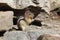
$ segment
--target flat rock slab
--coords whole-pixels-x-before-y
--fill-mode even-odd
[[[5,39],[8,40],[29,40],[29,36],[24,32],[20,31],[13,31],[11,32],[6,32],[4,36]]]
[[[3,30],[7,30],[11,28],[13,24],[13,12],[11,11],[5,11],[7,12],[0,11],[0,31]]]

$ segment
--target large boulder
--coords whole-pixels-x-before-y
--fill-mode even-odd
[[[45,29],[41,30],[30,30],[28,33],[30,37],[30,40],[39,40],[39,37],[40,39],[40,40],[43,39],[39,36],[41,36],[47,33],[50,34],[59,34],[55,31],[57,30],[49,29]]]
[[[11,7],[15,9],[22,9],[32,5],[33,6],[38,6],[43,8],[41,9],[44,9],[48,14],[50,10],[50,1],[48,0],[9,0],[11,1],[7,0],[0,0],[0,3],[5,3]],[[37,3],[39,4],[36,4]]]
[[[40,3],[39,4],[38,6],[43,8],[41,9],[44,9],[48,14],[50,11],[50,0],[36,0]]]
[[[52,29],[43,29],[39,30],[30,30],[25,32],[23,31],[13,31],[7,32],[4,34],[4,38],[7,40],[42,40],[42,37],[41,36],[45,34],[53,34],[51,35],[57,34],[55,35],[59,34],[60,31],[58,30],[59,31]]]
[[[58,7],[60,7],[60,0],[0,0],[0,3],[5,3],[11,7],[15,9],[22,9],[27,7],[31,5],[34,6],[38,6],[43,8],[41,9],[43,9],[48,13],[52,10],[53,10]],[[36,4],[37,3],[39,4]]]
[[[48,14],[50,10],[50,0],[36,0],[34,3],[34,0],[19,0],[15,2],[17,3],[17,9],[22,9],[32,5],[33,6],[38,6],[43,8],[41,9],[44,9]],[[36,4],[37,3],[39,4]]]
[[[10,29],[13,25],[13,12],[12,11],[8,11],[6,12],[0,11],[0,32],[2,30],[6,30]]]

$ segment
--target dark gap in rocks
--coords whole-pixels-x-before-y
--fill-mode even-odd
[[[37,20],[34,20],[33,22],[28,25],[30,25],[41,26],[42,26],[41,21]]]
[[[18,20],[20,16],[24,16],[25,10],[26,9],[15,9],[13,10],[14,14],[13,16],[17,17],[18,18],[13,18],[13,24],[16,25],[17,24],[17,20]]]
[[[0,3],[0,11],[12,11],[14,9],[12,8],[5,3]]]
[[[50,11],[50,12],[57,11],[58,11],[59,8],[55,8],[55,9]]]
[[[18,18],[17,20],[17,18],[13,18],[13,25],[16,25],[17,23]]]
[[[37,5],[40,3],[36,0],[33,0],[31,1]]]
[[[60,16],[60,11],[59,12],[58,10],[57,15]]]
[[[9,32],[14,30],[17,31],[22,31],[22,29],[21,28],[15,29],[17,28],[11,27],[13,28],[8,30]]]
[[[41,35],[36,39],[38,40],[42,40],[43,39],[43,35]]]
[[[0,33],[0,37],[4,36],[4,33],[7,31],[5,30],[1,30]]]
[[[53,10],[50,11],[53,12],[55,12],[53,11],[57,12],[57,15],[60,16],[60,7],[57,8]]]

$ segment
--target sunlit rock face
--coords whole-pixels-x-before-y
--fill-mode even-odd
[[[51,6],[50,10],[53,10],[59,7],[60,7],[60,0],[50,0],[50,6]]]
[[[7,0],[0,0],[0,3],[5,3],[11,7],[15,9],[23,9],[27,7],[32,5],[33,6],[38,6],[43,8],[41,9],[44,9],[48,14],[50,10],[50,1],[48,0],[9,0],[11,1]]]
[[[17,7],[16,5],[17,9],[22,9],[27,7],[31,5],[36,6],[31,0],[18,0],[17,2],[16,0]]]
[[[43,7],[41,8],[44,9],[48,14],[50,11],[50,0],[39,0],[39,7]]]
[[[9,30],[13,25],[13,12],[12,11],[8,11],[6,12],[0,11],[0,31],[3,30]]]
[[[50,10],[50,0],[18,0],[18,3],[16,0],[17,4],[17,9],[22,9],[27,7],[31,5],[34,6],[38,6],[43,8],[41,9],[44,9],[48,14]]]
[[[33,6],[38,6],[43,8],[41,9],[43,9],[48,13],[51,11],[49,10],[54,10],[55,8],[60,7],[60,0],[0,0],[0,3],[5,3],[11,7],[15,9],[22,9],[32,5]]]

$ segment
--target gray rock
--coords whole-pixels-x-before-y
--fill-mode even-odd
[[[26,31],[14,31],[6,32],[4,35],[4,39],[7,40],[39,40],[39,38],[41,39],[43,38],[39,36],[46,34],[51,34],[52,35],[57,34],[55,35],[59,34],[60,31],[55,29],[41,29],[39,30],[31,30],[24,32]]]
[[[48,14],[50,11],[50,0],[36,0],[36,3],[33,2],[33,0],[18,0],[17,2],[16,0],[17,8],[18,9],[22,9],[27,7],[31,5],[34,6],[38,6],[43,8],[41,9],[44,9]],[[38,3],[40,4],[35,4]],[[43,2],[43,3],[42,4],[42,2]]]
[[[44,9],[48,14],[51,10],[55,10],[53,9],[60,7],[60,0],[55,1],[57,0],[36,0],[35,2],[37,3],[35,3],[34,4],[34,0],[9,0],[11,1],[7,0],[0,0],[0,3],[5,3],[11,7],[15,9],[22,9],[27,7],[31,5],[36,6],[42,7],[42,9]],[[38,3],[40,4],[35,4]]]
[[[42,12],[34,19],[41,21],[43,22],[41,22],[42,26],[46,26],[42,28],[60,28],[60,24],[59,20],[60,20],[58,15],[56,14],[58,13],[52,12],[50,16],[43,12]]]
[[[27,7],[31,5],[36,6],[32,1],[33,0],[20,0],[16,1],[17,5],[17,9],[22,9]]]
[[[50,0],[38,0],[39,4],[38,6],[43,8],[41,9],[44,9],[48,14],[50,11]]]
[[[13,12],[11,11],[5,11],[7,12],[0,11],[0,31],[3,30],[7,30],[11,28],[13,24]]]
[[[30,40],[28,34],[27,36],[26,32],[18,31],[10,31],[12,32],[7,32],[4,34],[4,38],[7,40]]]
[[[50,0],[50,5],[51,3],[50,8],[50,10],[54,10],[56,8],[60,7],[60,0]]]
[[[30,40],[36,40],[42,35],[47,33],[48,34],[57,34],[59,33],[55,31],[57,30],[49,29],[45,29],[41,30],[30,30],[28,33],[30,37]]]
[[[0,0],[0,3],[5,3],[11,7],[15,9],[22,9],[27,7],[31,5],[34,6],[38,6],[43,8],[41,9],[44,9],[48,14],[50,10],[50,0],[36,0],[36,2],[36,3],[35,3],[34,4],[34,0],[9,0],[11,1],[7,0]],[[38,3],[40,4],[36,4],[37,3]],[[43,2],[43,3],[42,4],[42,2]]]

